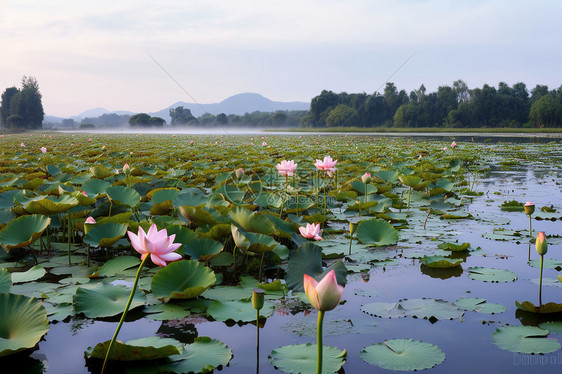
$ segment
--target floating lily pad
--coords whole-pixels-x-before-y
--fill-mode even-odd
[[[421,299],[403,299],[396,303],[387,303],[379,302],[367,304],[361,307],[362,311],[368,314],[381,317],[392,318],[397,318],[410,316],[432,320],[461,318],[464,313],[460,308],[453,304],[444,300],[423,298]]]
[[[123,186],[111,186],[106,188],[105,192],[111,201],[117,204],[124,205],[128,207],[134,207],[140,202],[141,198],[140,194],[134,189]]]
[[[120,239],[124,236],[127,230],[127,225],[123,224],[115,223],[107,223],[103,224],[96,224],[93,228],[89,230],[84,239],[84,242],[92,246],[97,247],[110,247],[114,244]]]
[[[469,278],[486,282],[511,282],[517,280],[517,275],[509,270],[505,270],[492,268],[480,267],[471,267],[467,269]]]
[[[470,243],[455,244],[455,243],[444,242],[439,245],[438,246],[439,249],[449,250],[455,252],[465,251],[470,250]]]
[[[12,249],[24,247],[32,243],[38,239],[46,228],[50,225],[51,219],[46,216],[38,214],[32,214],[18,217],[6,225],[0,232],[0,243],[4,249],[8,252]]]
[[[550,331],[532,326],[508,326],[504,327],[498,328],[492,335],[492,342],[500,348],[511,352],[531,354],[542,354],[554,352],[560,349],[561,347],[560,343],[555,339],[551,338],[546,338]]]
[[[162,320],[181,319],[191,314],[191,312],[181,305],[168,303],[166,304],[157,304],[148,306],[143,309],[143,312],[150,313],[145,317],[154,320]]]
[[[125,343],[119,341],[115,341],[111,349],[109,360],[121,361],[154,360],[182,353],[182,346],[180,342],[174,339],[168,338],[162,338],[154,336],[145,338],[130,340]],[[104,359],[106,355],[110,340],[100,343],[93,347],[88,347],[86,352],[86,357],[91,358]]]
[[[308,343],[306,344],[284,346],[273,350],[269,356],[271,364],[276,368],[286,373],[297,374],[307,374],[316,372],[317,348],[315,344]],[[337,348],[324,345],[323,348],[322,374],[326,374],[338,372],[345,362],[347,352],[344,348],[343,352]]]
[[[216,282],[216,278],[215,274],[211,269],[196,261],[190,260],[181,260],[169,264],[165,267],[159,270],[152,278],[151,288],[154,296],[160,298],[167,300],[174,299],[190,299],[199,296]]]
[[[223,343],[217,340],[206,337],[196,337],[193,343],[189,344],[183,346],[183,351],[180,355],[175,355],[168,357],[173,363],[165,363],[143,368],[143,370],[139,370],[138,373],[147,374],[155,374],[164,372],[183,373],[209,373],[221,366],[226,366],[232,358],[232,351]],[[128,373],[135,374],[137,371],[133,369],[126,372]]]
[[[477,298],[461,298],[454,302],[458,306],[463,309],[483,313],[492,314],[501,313],[507,310],[503,305],[492,303],[487,303],[485,299]]]
[[[463,261],[462,259],[453,259],[445,257],[439,256],[425,256],[422,260],[423,264],[430,268],[451,268],[459,266]]]
[[[29,298],[25,296],[8,293],[0,293],[0,357],[10,355],[35,346],[49,329],[49,323],[47,319],[47,312],[40,302],[33,298]]]
[[[13,272],[11,278],[13,283],[22,283],[27,282],[34,281],[41,278],[46,274],[46,270],[40,265],[36,265],[25,272]]]
[[[81,287],[77,289],[74,299],[76,313],[84,313],[87,317],[92,318],[109,317],[121,314],[124,310],[131,292],[128,288],[121,286],[106,285],[93,289],[89,289]],[[129,311],[146,303],[146,296],[142,291],[136,290]]]
[[[560,260],[549,258],[544,258],[543,261],[543,268],[548,269],[554,269],[559,267],[562,268],[562,261]],[[540,259],[535,259],[528,261],[529,265],[536,268],[540,268]]]
[[[417,340],[407,339],[392,339],[379,343],[365,347],[360,353],[361,359],[370,364],[381,367],[388,370],[399,371],[409,371],[429,369],[441,363],[445,360],[445,355],[440,348],[435,345]]]
[[[547,322],[539,324],[540,328],[548,330],[551,333],[558,334],[562,334],[562,322],[560,321],[553,321],[551,322]]]
[[[380,219],[372,219],[363,221],[358,225],[357,232],[357,238],[361,243],[371,245],[382,246],[395,245],[398,241],[398,232],[391,224],[384,220]]]

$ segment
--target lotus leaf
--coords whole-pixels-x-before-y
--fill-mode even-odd
[[[357,238],[361,243],[371,245],[382,246],[395,245],[398,241],[398,234],[395,228],[391,224],[384,220],[375,218],[361,222],[358,226],[357,233]]]
[[[0,293],[0,357],[10,355],[35,346],[49,329],[49,324],[46,311],[39,301],[34,298],[8,293]]]
[[[48,216],[36,214],[18,217],[5,226],[0,232],[0,243],[4,249],[8,252],[12,249],[26,246],[37,240],[49,225],[51,220]]]
[[[124,361],[153,360],[163,358],[182,353],[182,346],[180,342],[174,339],[168,338],[162,338],[154,336],[145,338],[130,340],[125,343],[119,341],[115,341],[112,347],[109,359],[116,361]],[[89,358],[104,359],[111,340],[109,340],[102,343],[98,343],[95,347],[89,347],[85,354]]]
[[[183,253],[190,256],[194,260],[207,260],[215,256],[223,250],[223,244],[215,240],[208,238],[196,238],[189,241],[183,245]]]
[[[161,269],[153,276],[151,287],[154,296],[167,301],[171,299],[190,299],[199,296],[216,282],[216,277],[214,272],[209,268],[196,261],[190,260],[182,260],[170,263],[165,267]]]
[[[97,271],[100,276],[108,277],[123,273],[123,271],[132,267],[140,264],[140,258],[133,256],[121,256],[112,259],[108,261],[101,267]]]
[[[122,286],[104,285],[105,286],[90,289],[79,287],[74,298],[76,313],[84,313],[85,317],[94,318],[109,317],[121,314],[125,308],[131,292],[127,287]],[[136,308],[145,304],[146,300],[145,294],[137,290],[134,296],[129,310]]]
[[[109,186],[105,192],[110,200],[114,203],[119,205],[123,205],[129,207],[135,207],[140,202],[141,198],[140,194],[134,189],[123,186]]]
[[[296,291],[304,292],[303,283],[304,274],[314,277],[319,281],[331,270],[335,270],[337,281],[342,286],[346,284],[346,280],[347,270],[344,264],[340,260],[323,270],[322,263],[322,248],[312,243],[307,242],[299,247],[298,249],[290,254],[287,270],[286,283],[289,288]]]
[[[104,179],[114,174],[110,171],[110,170],[105,167],[101,165],[97,165],[89,168],[89,170],[95,178],[96,178]]]
[[[39,196],[33,199],[27,201],[23,208],[29,213],[32,214],[36,214],[51,215],[60,213],[65,212],[69,209],[77,205],[78,205],[78,199],[74,197],[69,194],[64,194],[60,198],[56,198],[49,196]]]
[[[445,355],[440,348],[432,344],[412,339],[390,339],[380,343],[375,344],[365,347],[360,353],[360,357],[367,363],[381,367],[388,370],[399,371],[409,371],[429,369],[441,363],[445,360]]]
[[[514,281],[518,278],[516,274],[508,270],[496,269],[492,268],[480,267],[468,267],[468,273],[469,278],[486,282],[509,282]]]
[[[46,274],[46,270],[40,265],[37,265],[24,272],[12,272],[11,278],[13,283],[21,283],[33,281],[37,280],[41,278]]]
[[[552,302],[540,305],[541,306],[536,306],[532,303],[528,301],[521,302],[520,304],[517,300],[515,303],[518,309],[533,313],[547,314],[550,313],[557,313],[562,312],[562,303],[556,303]]]
[[[100,179],[90,179],[82,185],[82,190],[87,193],[88,196],[95,196],[99,195],[104,194],[107,188],[111,186],[111,183],[108,182]]]
[[[511,352],[533,354],[542,354],[554,352],[560,349],[561,347],[560,343],[555,339],[551,338],[546,338],[550,331],[532,326],[507,326],[498,328],[496,330],[492,335],[492,342],[500,348]]]
[[[207,312],[213,319],[220,321],[232,320],[238,322],[250,322],[256,320],[256,311],[253,307],[251,300],[248,299],[244,300],[234,300],[221,302],[217,300],[212,301],[209,305]],[[268,317],[273,314],[275,309],[273,304],[267,300],[260,312],[260,317]]]
[[[123,224],[115,223],[107,223],[103,224],[98,224],[91,228],[84,238],[84,242],[92,246],[97,247],[110,247],[114,244],[120,239],[124,236],[127,230],[127,225]]]
[[[367,304],[361,307],[362,311],[368,314],[383,317],[392,318],[410,316],[432,320],[433,319],[453,319],[462,317],[464,311],[458,308],[456,305],[443,300],[421,298],[423,299],[406,299],[400,300],[396,303],[385,303],[379,302]]]
[[[3,269],[0,269],[0,293],[4,293],[9,292],[12,285],[11,276],[10,272],[7,271]]]
[[[503,305],[492,303],[487,303],[485,299],[477,298],[461,298],[454,302],[458,306],[466,310],[484,313],[492,314],[501,313],[507,310]]]
[[[423,264],[430,268],[450,268],[459,266],[463,261],[462,259],[453,259],[445,257],[439,256],[425,256],[422,260]]]
[[[308,343],[306,344],[284,346],[273,350],[270,355],[270,363],[276,368],[286,373],[297,374],[307,374],[316,372],[317,345]],[[324,345],[323,348],[322,374],[328,374],[338,372],[345,363],[347,352],[345,349],[342,351],[334,347]]]

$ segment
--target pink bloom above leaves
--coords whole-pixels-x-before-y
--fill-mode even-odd
[[[361,177],[362,182],[366,184],[371,182],[371,174],[367,172]]]
[[[40,149],[42,153],[46,153],[47,152],[47,148],[45,147],[41,147]]]
[[[299,227],[300,234],[304,237],[309,239],[313,239],[317,241],[318,241],[322,240],[321,233],[322,235],[322,231],[320,228],[320,224],[312,224],[308,223],[305,227]]]
[[[277,164],[276,167],[280,175],[285,176],[293,176],[298,164],[295,164],[293,159],[290,161],[284,160],[280,162],[282,163]]]
[[[90,216],[86,219],[85,223],[88,224],[96,224],[96,222],[94,218]]]
[[[452,149],[453,148],[457,146],[456,142],[454,140],[451,144]]]
[[[327,172],[330,177],[332,176],[332,172],[336,171],[335,166],[338,160],[334,160],[329,156],[325,156],[323,160],[316,159],[315,165],[319,170],[323,170]]]
[[[313,278],[304,273],[304,289],[309,301],[314,308],[320,311],[328,311],[334,309],[338,304],[343,293],[343,287],[338,284],[336,278],[333,268],[319,283]]]
[[[140,259],[144,259],[150,253],[152,262],[160,266],[166,266],[167,262],[176,261],[182,259],[182,256],[174,251],[178,249],[181,245],[181,243],[173,243],[175,238],[175,234],[168,236],[166,229],[158,230],[155,224],[152,224],[147,233],[144,232],[143,228],[139,226],[138,236],[129,231],[127,231],[129,238],[134,249],[142,255]]]

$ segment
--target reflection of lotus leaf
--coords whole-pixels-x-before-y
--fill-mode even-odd
[[[13,220],[0,231],[0,243],[7,252],[15,248],[20,248],[29,245],[38,239],[50,223],[51,219],[43,215],[35,214],[18,217]]]
[[[409,371],[429,369],[444,361],[445,355],[440,348],[432,344],[416,340],[408,339],[391,339],[380,343],[375,344],[365,347],[360,353],[361,359],[372,365],[378,366],[388,370],[399,371]]]
[[[46,311],[39,301],[34,298],[29,298],[25,296],[8,293],[0,293],[0,357],[9,355],[35,346],[41,338],[49,329],[49,324]]]

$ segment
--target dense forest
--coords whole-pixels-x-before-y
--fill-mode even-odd
[[[517,83],[511,86],[501,81],[497,88],[485,84],[482,88],[469,89],[464,81],[458,80],[451,86],[439,86],[437,92],[427,93],[423,84],[416,90],[408,93],[404,90],[399,91],[392,82],[387,83],[382,95],[376,92],[370,95],[365,93],[351,94],[343,92],[338,94],[326,90],[312,99],[309,114],[301,120],[301,126],[308,127],[356,126],[361,127],[405,127],[410,128],[425,127],[472,128],[537,127],[562,127],[562,86],[556,90],[549,90],[547,86],[538,85],[529,92],[524,83]]]
[[[23,88],[9,87],[1,94],[0,109],[0,123],[4,128],[19,129],[38,129],[42,127],[42,123],[44,116],[44,112],[42,104],[42,98],[37,80],[33,77],[29,77],[23,76],[21,83]]]

